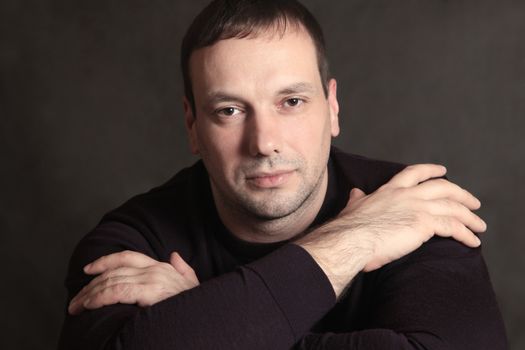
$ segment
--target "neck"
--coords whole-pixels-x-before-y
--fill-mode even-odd
[[[284,217],[273,219],[262,219],[244,211],[237,210],[221,202],[220,197],[212,185],[212,191],[217,210],[220,218],[227,229],[235,236],[245,241],[256,243],[270,243],[289,240],[301,235],[312,223],[320,210],[327,192],[328,180],[328,173],[326,169],[322,175],[320,180],[311,193],[298,209]]]

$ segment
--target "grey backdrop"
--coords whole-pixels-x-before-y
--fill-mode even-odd
[[[181,81],[178,69],[179,42],[190,20],[207,1],[144,1],[0,0],[0,150],[2,158],[0,208],[1,286],[0,349],[54,349],[63,316],[65,292],[62,284],[69,256],[77,240],[96,224],[102,214],[132,196],[168,179],[176,170],[195,161],[189,155],[181,114]],[[483,236],[483,247],[513,349],[525,349],[524,323],[523,238],[522,222],[524,217],[525,143],[521,137],[525,127],[525,2],[495,0],[368,0],[334,1],[305,0],[325,29],[333,73],[339,80],[342,132],[336,144],[351,152],[403,162],[440,162],[448,165],[450,178],[469,188],[483,200],[482,216],[489,222],[489,232]]]

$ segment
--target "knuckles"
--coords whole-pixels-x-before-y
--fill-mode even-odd
[[[137,253],[133,251],[129,250],[125,250],[121,252],[116,254],[115,257],[117,257],[120,262],[124,262],[132,260],[136,255]]]
[[[137,252],[128,250],[102,257],[92,263],[98,267],[107,269],[89,282],[71,301],[72,305],[85,305],[78,308],[95,309],[107,305],[118,303],[136,303],[141,306],[149,306],[187,289],[192,288],[199,283],[189,283],[171,264],[164,262],[158,262],[146,267],[137,268],[133,267],[133,262],[139,257]],[[116,264],[122,267],[110,268]]]
[[[118,283],[114,285],[105,290],[107,291],[111,294],[115,296],[122,297],[128,297],[130,293],[131,285],[127,283]]]

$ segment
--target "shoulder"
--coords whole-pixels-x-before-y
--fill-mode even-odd
[[[138,223],[154,228],[163,224],[179,222],[191,218],[192,214],[197,213],[202,214],[202,213],[209,201],[210,193],[207,173],[201,161],[199,161],[190,167],[181,170],[164,184],[154,188],[145,193],[140,194],[133,197],[120,206],[107,213],[101,220],[101,224],[110,221],[124,221],[133,226]]]
[[[168,261],[169,255],[173,250],[177,250],[188,262],[193,254],[193,247],[199,242],[203,240],[200,228],[203,222],[202,216],[210,202],[206,199],[208,189],[207,174],[200,161],[192,166],[182,170],[166,183],[147,192],[133,197],[117,208],[112,210],[105,215],[92,231],[83,237],[77,245],[71,257],[67,283],[78,287],[86,283],[86,276],[81,272],[84,265],[102,256],[125,250],[133,250],[149,256],[160,261]]]
[[[208,195],[208,177],[204,166],[200,160],[191,166],[181,170],[165,183],[146,192],[135,196],[128,200],[122,205],[108,214],[130,210],[134,208],[141,208],[145,210],[156,212],[162,212],[166,210],[181,209],[190,210],[194,204],[200,204],[199,197]]]
[[[484,278],[488,279],[488,275],[482,253],[481,247],[477,248],[471,248],[451,238],[448,238],[435,236],[412,253],[383,267],[381,273],[387,275],[401,271],[409,273],[412,272],[433,272],[430,277],[435,278],[435,273],[443,273],[451,275],[456,275],[460,274],[471,275],[476,271],[476,278],[482,274]]]
[[[395,175],[407,166],[404,164],[388,161],[374,159],[345,152],[333,146],[331,152],[331,157],[336,167],[348,183],[353,187],[357,187],[367,193],[371,193],[391,179]]]

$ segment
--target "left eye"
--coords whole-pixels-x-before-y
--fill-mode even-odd
[[[299,98],[289,98],[291,99],[287,99],[284,103],[285,106],[290,107],[294,107],[299,105],[303,103],[303,100]]]

